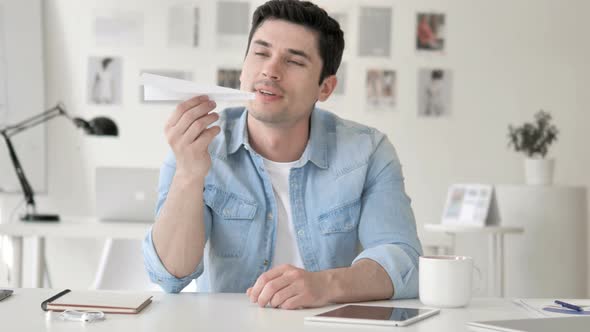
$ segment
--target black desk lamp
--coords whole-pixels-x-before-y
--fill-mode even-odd
[[[60,103],[52,108],[32,117],[10,126],[1,129],[0,133],[4,138],[7,145],[10,157],[26,199],[27,211],[25,215],[20,218],[24,221],[59,221],[59,216],[50,214],[37,214],[34,198],[34,193],[25,175],[22,167],[12,144],[10,137],[53,118],[59,116],[64,116],[73,122],[78,128],[82,128],[87,135],[106,136],[118,136],[118,129],[114,121],[105,117],[97,117],[88,122],[80,118],[72,118],[64,109],[63,105]]]

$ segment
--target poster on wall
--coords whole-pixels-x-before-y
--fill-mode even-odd
[[[417,13],[416,34],[416,48],[418,51],[433,52],[444,52],[445,46],[445,29],[446,19],[445,15],[441,13],[430,12],[428,13]]]
[[[243,50],[246,48],[248,35],[250,26],[250,5],[248,2],[232,1],[217,1],[217,17],[216,30],[217,48],[227,48]]]
[[[143,45],[143,39],[144,19],[142,13],[133,11],[107,10],[103,10],[98,12],[94,18],[93,31],[95,39],[96,45],[101,46],[139,46]]]
[[[168,77],[191,81],[193,80],[192,72],[187,71],[171,70],[142,70],[139,74],[148,73]],[[140,86],[139,99],[141,103],[160,104],[165,103],[163,104],[169,103],[176,104],[179,102],[176,100],[146,100],[145,95],[145,91],[143,87],[144,86]]]
[[[418,115],[422,117],[448,117],[451,113],[451,91],[452,73],[450,70],[436,69],[423,69],[418,70]]]
[[[392,21],[392,8],[384,7],[361,7],[359,22],[358,52],[359,56],[368,56],[389,57],[391,53]]]
[[[239,69],[220,68],[217,72],[217,85],[219,86],[231,88],[236,89],[240,89],[240,78],[241,70]]]
[[[397,83],[396,72],[392,70],[374,69],[368,69],[366,75],[366,98],[367,108],[373,110],[393,110],[396,105],[396,85]]]
[[[168,46],[173,47],[198,47],[200,43],[200,35],[199,31],[200,27],[200,8],[190,5],[177,5],[169,8],[168,15]]]
[[[107,105],[112,105],[121,104],[122,96],[122,60],[118,57],[107,57],[89,57],[88,62],[87,90],[88,104]]]

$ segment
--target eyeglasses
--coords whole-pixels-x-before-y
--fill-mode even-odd
[[[100,311],[84,311],[70,310],[66,310],[60,314],[59,318],[65,321],[77,321],[90,323],[96,321],[105,320],[105,314]]]

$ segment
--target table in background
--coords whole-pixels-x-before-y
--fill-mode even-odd
[[[489,235],[488,268],[488,292],[490,296],[504,297],[504,291],[505,278],[504,267],[504,234],[516,234],[523,233],[524,229],[520,227],[492,226],[479,227],[473,226],[465,226],[434,224],[425,224],[424,229],[431,232],[441,232],[450,235],[453,239],[452,243],[451,254],[454,253],[454,238],[456,234],[467,233],[479,233]]]
[[[22,287],[23,238],[30,238],[35,240],[36,244],[33,254],[33,287],[42,287],[45,268],[45,238],[70,238],[81,239],[86,238],[106,240],[96,278],[99,278],[110,248],[110,244],[113,239],[143,239],[151,224],[138,222],[114,221],[99,221],[94,218],[84,217],[65,217],[59,222],[16,222],[0,224],[0,235],[10,236],[13,246],[13,263],[11,281],[15,287]]]
[[[153,302],[137,315],[123,315],[107,314],[106,320],[85,325],[79,322],[62,321],[57,319],[58,313],[45,313],[40,308],[40,303],[61,290],[41,289],[15,289],[14,295],[0,303],[0,319],[3,331],[50,331],[54,332],[83,330],[102,331],[266,331],[309,331],[356,331],[368,329],[376,331],[387,331],[398,330],[406,332],[456,332],[467,331],[466,322],[474,321],[528,318],[528,313],[507,299],[473,299],[467,308],[441,309],[440,314],[406,327],[361,326],[357,325],[304,322],[304,318],[339,306],[335,305],[322,308],[299,310],[285,310],[259,307],[251,303],[245,294],[226,294],[187,293],[175,294],[153,293]],[[418,300],[372,301],[365,304],[374,305],[412,307],[423,307]]]

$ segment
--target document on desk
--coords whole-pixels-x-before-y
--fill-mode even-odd
[[[167,77],[148,73],[143,73],[141,76],[141,83],[144,89],[144,99],[147,101],[183,101],[199,95],[207,95],[211,100],[218,101],[240,101],[255,100],[255,93],[249,92],[213,85],[202,84],[180,79]]]
[[[590,299],[563,299],[563,301],[581,306],[584,310],[580,312],[557,305],[556,305],[552,299],[526,299],[519,298],[513,299],[513,303],[521,307],[529,313],[533,317],[542,318],[555,317],[587,316],[590,320]]]

